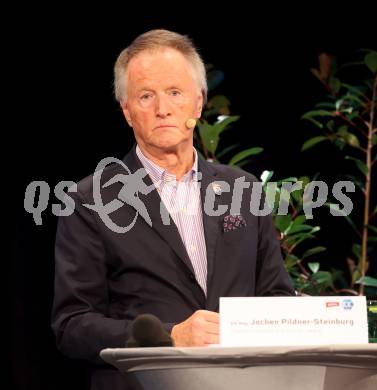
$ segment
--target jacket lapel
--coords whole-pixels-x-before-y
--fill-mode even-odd
[[[207,299],[211,290],[212,278],[214,273],[216,245],[220,230],[220,224],[221,216],[209,216],[204,209],[204,205],[207,189],[209,186],[209,191],[212,191],[212,183],[216,181],[217,171],[213,168],[212,163],[207,162],[201,158],[199,158],[199,170],[202,174],[201,191],[201,197],[203,221],[207,255]],[[215,198],[214,209],[216,210],[222,195],[216,195]]]
[[[161,199],[157,189],[153,189],[151,192],[145,195],[140,193],[138,195],[140,199],[145,205],[152,223],[151,228],[155,230],[161,237],[174,251],[183,262],[190,272],[194,274],[194,270],[191,262],[177,228],[172,218],[169,216],[170,223],[166,225],[162,222],[160,207],[162,207],[164,215],[168,215],[168,212]],[[132,173],[143,167],[136,154],[135,146],[125,158],[124,163]],[[149,175],[145,175],[144,181],[147,186],[154,185]]]

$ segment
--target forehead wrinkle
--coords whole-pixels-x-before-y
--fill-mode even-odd
[[[128,70],[128,80],[137,84],[141,83],[143,85],[139,89],[143,89],[143,86],[150,87],[162,81],[170,87],[179,87],[183,80],[195,82],[194,73],[191,65],[184,56],[173,49],[169,50],[154,52],[142,52],[131,60]],[[156,66],[156,62],[158,62],[158,66]],[[190,80],[186,80],[189,76]]]

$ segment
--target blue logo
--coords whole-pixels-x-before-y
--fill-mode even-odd
[[[354,305],[353,301],[350,299],[344,299],[342,303],[344,311],[345,310],[351,310]]]

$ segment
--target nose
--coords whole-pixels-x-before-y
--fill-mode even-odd
[[[159,95],[156,100],[156,115],[159,117],[164,118],[171,115],[171,108],[170,103],[167,96]]]

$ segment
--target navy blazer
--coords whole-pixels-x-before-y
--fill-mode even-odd
[[[105,226],[97,213],[82,204],[93,204],[93,174],[78,183],[77,192],[70,194],[75,202],[75,211],[72,215],[59,218],[56,240],[55,294],[52,317],[52,325],[56,336],[58,348],[69,357],[90,360],[93,364],[92,389],[106,389],[118,390],[126,388],[122,376],[101,361],[98,353],[105,347],[124,347],[129,335],[129,325],[136,316],[142,313],[152,313],[160,319],[169,332],[175,323],[182,322],[199,309],[219,311],[219,297],[293,295],[294,290],[283,264],[280,245],[271,216],[255,216],[250,213],[250,199],[252,183],[257,181],[255,177],[237,168],[208,162],[199,157],[198,168],[202,175],[201,186],[202,205],[207,187],[213,182],[226,181],[232,189],[215,196],[215,209],[220,205],[228,205],[228,215],[232,197],[232,190],[235,179],[244,176],[251,184],[250,188],[244,190],[241,213],[247,225],[227,233],[223,231],[223,216],[209,216],[203,211],[203,221],[206,243],[208,269],[207,274],[207,297],[196,281],[193,268],[176,226],[171,218],[170,225],[163,225],[160,214],[160,198],[156,189],[146,195],[138,194],[146,207],[152,222],[152,227],[139,215],[133,228],[123,234],[115,233]],[[129,226],[137,211],[126,203],[109,216],[120,226]],[[117,183],[101,189],[103,205],[116,199],[123,184]],[[100,183],[104,183],[116,175],[126,173],[119,164],[113,164],[104,169]],[[134,147],[123,161],[132,173],[142,167]],[[146,175],[145,184],[152,185],[151,179]]]

